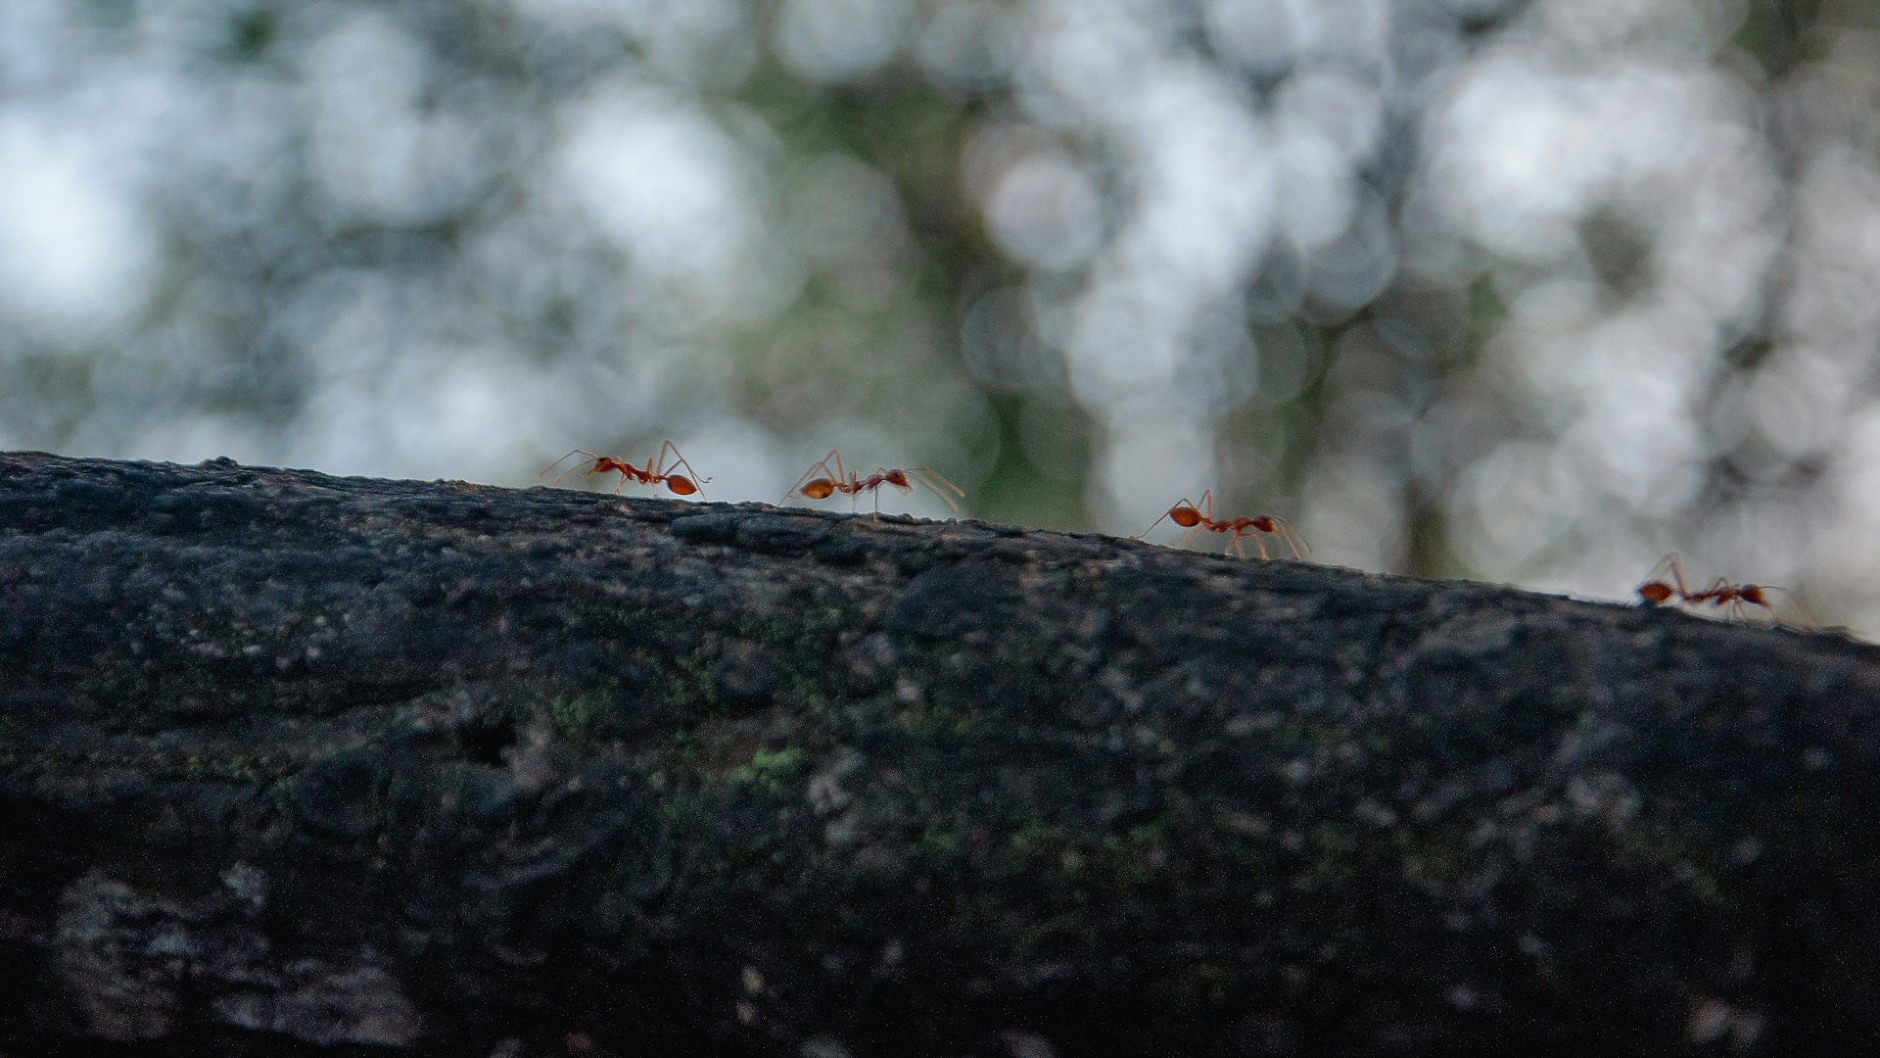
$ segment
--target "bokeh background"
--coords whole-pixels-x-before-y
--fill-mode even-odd
[[[217,456],[342,473],[532,485],[546,462],[576,446],[643,460],[672,438],[723,500],[772,500],[833,446],[855,467],[932,465],[966,488],[971,515],[1044,527],[1136,534],[1176,500],[1214,489],[1219,513],[1288,516],[1326,562],[1622,599],[1674,547],[1694,574],[1791,586],[1818,620],[1880,636],[1880,16],[1872,3],[1797,0],[8,0],[0,4],[0,447],[187,462]],[[883,508],[944,515],[934,499],[888,495]]]

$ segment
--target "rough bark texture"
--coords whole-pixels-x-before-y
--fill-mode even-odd
[[[0,454],[0,1050],[135,1054],[412,1050],[438,1054],[1603,1055],[1880,1053],[1880,651],[1830,635],[1734,626],[1663,612],[1292,563],[1244,562],[1095,536],[534,489],[350,479],[216,463],[190,467]]]

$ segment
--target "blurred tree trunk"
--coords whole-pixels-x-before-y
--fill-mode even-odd
[[[0,454],[0,1050],[30,1054],[85,1035],[134,1044],[113,1054],[294,1053],[294,1047],[392,1045],[441,1054],[1637,1054],[1880,1054],[1879,652],[1833,636],[1746,627],[1461,583],[1431,583],[1293,563],[1240,562],[1103,537],[547,490],[353,479],[214,463],[189,467]]]

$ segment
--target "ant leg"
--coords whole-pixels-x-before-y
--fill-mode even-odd
[[[842,490],[846,473],[839,448],[833,448],[830,454],[824,458],[821,464],[827,472],[829,460],[833,460],[835,464],[833,478],[838,490]],[[855,501],[855,492],[852,488],[848,492],[851,497],[851,505],[853,514]]]
[[[866,491],[870,499],[874,501],[874,513],[869,514],[870,519],[877,519],[882,516],[882,484],[893,485],[890,472],[883,466],[875,466],[874,473],[858,479],[855,485],[855,496],[859,497]],[[914,490],[913,486],[908,484],[908,490]]]
[[[1173,518],[1177,525],[1187,528],[1202,526],[1206,524],[1206,519],[1192,500],[1185,497],[1167,510],[1149,527],[1131,539],[1142,540],[1163,521]],[[1185,521],[1183,514],[1193,511],[1194,521]],[[1187,540],[1192,539],[1194,534],[1189,534],[1179,546],[1186,546]]]
[[[1244,550],[1244,541],[1252,534],[1246,534],[1230,529],[1228,543],[1223,553],[1225,555],[1245,560],[1247,557]]]
[[[1692,601],[1693,597],[1688,589],[1679,554],[1674,550],[1662,559],[1658,567],[1654,567],[1654,574],[1661,570],[1668,573],[1672,578],[1678,597],[1687,602]]]
[[[1740,602],[1741,591],[1726,578],[1720,576],[1703,591],[1685,595],[1686,602],[1699,603],[1707,601],[1720,609],[1731,603]]]
[[[855,514],[861,489],[858,478],[846,471],[838,448],[832,450],[829,457],[825,457],[825,465],[828,459],[833,459],[835,463],[835,481],[837,490],[842,491],[849,495],[851,500],[851,513]],[[876,503],[876,512],[878,516],[878,497]]]
[[[630,480],[645,484],[650,482],[650,476],[645,472],[623,461],[611,468],[620,472],[621,477],[612,493],[617,496],[622,494],[625,486]]]
[[[1279,516],[1266,516],[1268,520],[1274,528],[1273,532],[1283,540],[1293,552],[1296,560],[1302,561],[1311,551],[1310,547],[1298,534],[1287,520]]]
[[[1268,553],[1264,545],[1264,536],[1256,529],[1253,533],[1245,534],[1255,541],[1260,558],[1264,561],[1269,559]],[[1235,536],[1239,537],[1241,535],[1238,531]],[[1244,547],[1242,553],[1244,558]]]
[[[658,456],[647,465],[650,471],[657,462],[660,468],[651,478],[665,482],[669,490],[679,495],[688,495],[696,493],[703,499],[702,484],[711,480],[700,475],[680,453],[675,444],[668,439],[663,441]],[[672,472],[682,466],[689,472],[689,477],[677,475]],[[668,451],[672,457],[671,463],[666,461]]]

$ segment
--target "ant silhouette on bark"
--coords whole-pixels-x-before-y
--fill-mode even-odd
[[[704,497],[699,485],[712,479],[699,476],[671,441],[663,441],[659,454],[648,459],[643,469],[616,457],[600,455],[584,449],[573,449],[540,471],[543,475],[578,453],[594,461],[584,472],[588,475],[613,471],[621,473],[621,479],[612,492],[618,496],[629,480],[648,485],[664,484],[671,493],[683,496],[698,495]],[[549,484],[553,487],[581,464],[577,463],[556,476]],[[690,477],[672,472],[682,467],[689,472]],[[668,452],[672,460],[667,461]]]
[[[964,499],[964,491],[938,472],[928,467],[893,469],[878,467],[872,474],[862,476],[844,469],[839,449],[834,449],[824,458],[811,466],[784,495],[785,502],[793,495],[800,495],[808,499],[821,500],[837,493],[849,494],[853,511],[858,494],[869,491],[874,497],[874,515],[879,516],[879,490],[884,484],[910,493],[917,482],[935,495],[957,516],[959,509],[955,498]]]
[[[1749,620],[1751,606],[1759,607],[1778,623],[1783,623],[1776,613],[1771,594],[1786,598],[1789,604],[1804,620],[1804,624],[1813,627],[1813,620],[1792,594],[1783,588],[1745,583],[1734,583],[1721,576],[1702,591],[1689,591],[1678,552],[1671,552],[1651,569],[1646,580],[1636,590],[1643,604],[1656,606],[1678,603],[1691,607],[1709,606],[1722,612],[1727,620]]]
[[[1164,520],[1171,520],[1177,525],[1190,530],[1177,545],[1185,547],[1203,531],[1219,534],[1232,534],[1225,552],[1245,559],[1244,540],[1254,540],[1260,559],[1270,558],[1264,543],[1265,535],[1276,536],[1288,546],[1296,560],[1303,560],[1311,549],[1284,518],[1274,515],[1264,515],[1218,520],[1212,514],[1212,489],[1204,492],[1200,503],[1184,498],[1133,539],[1143,539]]]

